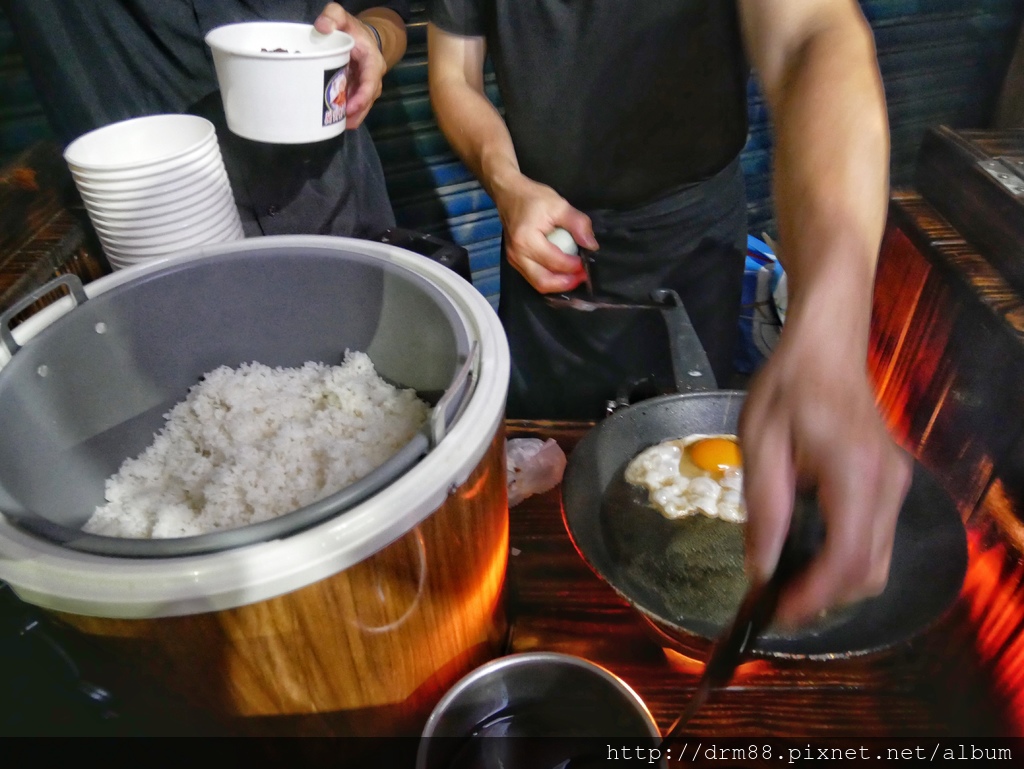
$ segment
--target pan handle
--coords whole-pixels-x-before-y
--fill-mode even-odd
[[[697,336],[681,298],[673,289],[658,288],[650,293],[653,305],[660,306],[660,311],[667,327],[674,384],[678,393],[689,393],[717,390],[717,382],[705,350]],[[614,399],[606,402],[606,415],[610,415],[621,408],[627,407],[637,400],[642,400],[650,395],[637,395],[653,384],[648,376],[628,382],[622,386]]]
[[[667,327],[674,380],[677,391],[683,393],[718,389],[718,385],[705,350],[697,335],[683,303],[677,292],[671,289],[659,288],[651,292],[650,297],[654,303],[661,306],[661,312]],[[573,255],[579,254],[579,250],[571,234],[563,228],[557,228],[546,236],[550,241],[564,252]],[[627,405],[630,399],[628,391],[641,384],[643,380],[628,384],[625,392],[621,392],[615,401],[609,401],[607,408],[610,413],[620,406]],[[585,254],[581,257],[587,272],[587,293],[592,297],[594,292],[588,261]]]
[[[651,292],[651,300],[663,306],[661,312],[667,327],[673,372],[677,391],[683,393],[717,389],[717,383],[706,353],[696,333],[682,300],[674,290],[661,288]]]
[[[56,278],[31,292],[0,314],[0,343],[11,358],[22,347],[14,338],[10,328],[11,321],[18,315],[45,296],[62,286],[66,286],[76,307],[89,299],[79,277],[73,274],[66,274]]]

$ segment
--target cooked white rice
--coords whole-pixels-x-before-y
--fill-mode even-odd
[[[223,366],[206,375],[166,416],[167,423],[140,457],[126,460],[117,473],[106,481],[105,504],[98,507],[83,529],[90,533],[133,538],[163,538],[189,536],[260,522],[297,509],[336,492],[368,474],[405,445],[426,420],[429,407],[410,390],[399,390],[378,377],[368,355],[349,351],[340,367],[310,362],[298,368],[271,368],[256,362],[235,369]]]

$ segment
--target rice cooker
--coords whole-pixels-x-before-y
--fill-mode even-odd
[[[435,701],[462,675],[498,653],[507,626],[502,598],[508,548],[508,515],[504,460],[504,411],[510,356],[500,321],[484,297],[458,275],[425,257],[392,245],[325,236],[270,236],[198,249],[116,272],[84,286],[79,297],[65,297],[7,332],[19,348],[0,362],[0,457],[21,464],[17,472],[0,474],[0,574],[20,598],[96,640],[132,667],[175,692],[230,733],[274,733],[386,735],[418,732]],[[311,360],[337,365],[347,348],[366,351],[383,377],[419,391],[444,392],[459,380],[458,408],[446,414],[436,439],[391,481],[365,498],[262,540],[194,554],[135,557],[82,551],[22,524],[57,509],[81,516],[102,499],[104,478],[148,444],[166,412],[207,370],[254,360],[271,366],[296,366]],[[30,366],[17,366],[20,357],[35,350]]]

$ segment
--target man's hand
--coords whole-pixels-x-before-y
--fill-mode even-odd
[[[376,37],[366,24],[357,17],[347,12],[337,3],[332,2],[327,4],[314,22],[316,30],[325,34],[338,29],[353,37],[355,44],[351,52],[348,68],[348,82],[346,127],[354,129],[361,125],[375,102],[382,92],[382,81],[387,69],[385,58],[378,46]]]
[[[879,594],[886,586],[898,513],[911,479],[911,459],[893,443],[879,415],[863,365],[845,351],[837,353],[834,337],[840,330],[803,334],[795,327],[782,340],[752,384],[739,427],[745,466],[745,493],[748,509],[748,572],[756,578],[768,578],[774,568],[789,527],[795,487],[817,492],[827,532],[823,550],[803,575],[782,595],[777,613],[778,620],[791,626],[811,620],[824,609]]]
[[[573,237],[577,244],[589,250],[596,250],[598,246],[589,217],[574,208],[551,188],[533,181],[520,174],[515,181],[502,186],[502,190],[496,193],[496,201],[505,234],[506,253],[510,263],[540,293],[564,292],[575,288],[586,278],[580,257],[566,254],[547,239],[547,235],[559,227],[566,229]]]

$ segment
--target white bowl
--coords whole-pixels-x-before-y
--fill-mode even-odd
[[[214,125],[204,118],[185,114],[163,114],[130,119],[107,125],[89,132],[70,143],[64,152],[64,158],[72,170],[84,172],[136,169],[177,159],[216,138]]]
[[[226,217],[224,220],[198,231],[191,231],[186,235],[176,235],[154,238],[144,243],[136,243],[116,238],[108,238],[98,234],[99,240],[105,251],[119,257],[126,258],[155,257],[177,252],[184,249],[214,243],[243,238],[241,225],[236,213],[235,217]]]
[[[101,223],[111,225],[122,225],[128,223],[142,223],[159,224],[189,216],[216,202],[234,198],[231,188],[225,178],[215,183],[198,183],[175,193],[153,198],[140,197],[133,202],[119,202],[111,203],[93,200],[83,201],[88,212]],[[155,199],[160,202],[146,203]]]
[[[140,227],[161,225],[191,217],[220,202],[233,199],[230,189],[226,186],[207,186],[194,192],[176,199],[170,199],[163,205],[140,206],[132,209],[112,208],[102,205],[87,204],[86,208],[93,223],[112,227],[127,226]]]
[[[317,142],[337,136],[346,129],[347,67],[354,39],[344,32],[318,33],[312,25],[281,22],[249,22],[222,26],[209,31],[205,39],[212,53],[229,129],[237,135],[256,141],[288,144]]]
[[[112,269],[116,271],[117,270],[124,269],[133,266],[139,262],[132,260],[124,259],[115,256],[109,252],[106,252],[107,261]]]
[[[201,218],[187,219],[157,227],[147,227],[133,228],[127,227],[111,228],[93,224],[96,234],[100,237],[124,246],[144,246],[161,244],[168,240],[176,240],[182,237],[209,230],[237,217],[237,211],[233,210],[233,204],[226,203]]]
[[[179,186],[193,179],[206,177],[224,169],[223,159],[218,151],[192,162],[153,174],[127,179],[113,179],[104,182],[73,175],[76,186],[81,191],[93,194],[102,194],[145,190],[160,186]]]
[[[213,225],[231,217],[233,213],[237,216],[234,200],[229,198],[217,198],[188,215],[172,219],[163,223],[155,224],[144,222],[126,222],[114,224],[104,224],[92,218],[93,227],[98,235],[141,244],[154,238],[176,235],[194,230],[204,230]]]
[[[178,254],[188,252],[198,248],[204,248],[234,241],[244,240],[244,236],[231,231],[226,232],[208,238],[196,244],[174,248],[162,249],[151,254],[143,255],[124,254],[114,249],[103,247],[109,263],[114,266],[111,260],[115,260],[120,267],[131,266],[150,262],[156,259],[161,259]]]
[[[208,173],[210,169],[223,168],[223,158],[215,145],[211,151],[207,151],[181,164],[164,168],[157,172],[130,176],[102,178],[86,176],[72,172],[72,176],[79,191],[91,194],[122,194],[151,188],[155,186],[180,186],[199,174]]]
[[[169,211],[182,207],[190,201],[197,199],[209,190],[231,191],[230,184],[226,171],[222,168],[207,175],[189,180],[185,183],[174,187],[154,187],[149,189],[112,193],[94,193],[80,191],[81,198],[86,207],[109,215],[118,214],[134,215],[141,211]]]
[[[104,251],[108,262],[113,269],[121,269],[150,262],[156,259],[161,259],[179,252],[177,248],[163,253],[146,256],[133,255],[121,252],[116,249],[107,247]],[[229,229],[200,245],[202,247],[244,239],[244,234],[239,224],[237,230]]]
[[[122,256],[150,256],[156,253],[163,253],[170,249],[177,249],[185,245],[202,244],[209,238],[229,231],[233,232],[241,231],[241,225],[236,212],[227,212],[222,216],[211,220],[203,225],[182,230],[137,237],[109,236],[97,233],[102,243],[115,249]]]
[[[128,168],[120,168],[108,170],[85,169],[68,165],[74,179],[100,184],[116,181],[124,181],[156,175],[170,171],[210,157],[220,155],[220,148],[215,136],[206,141],[172,159]]]

